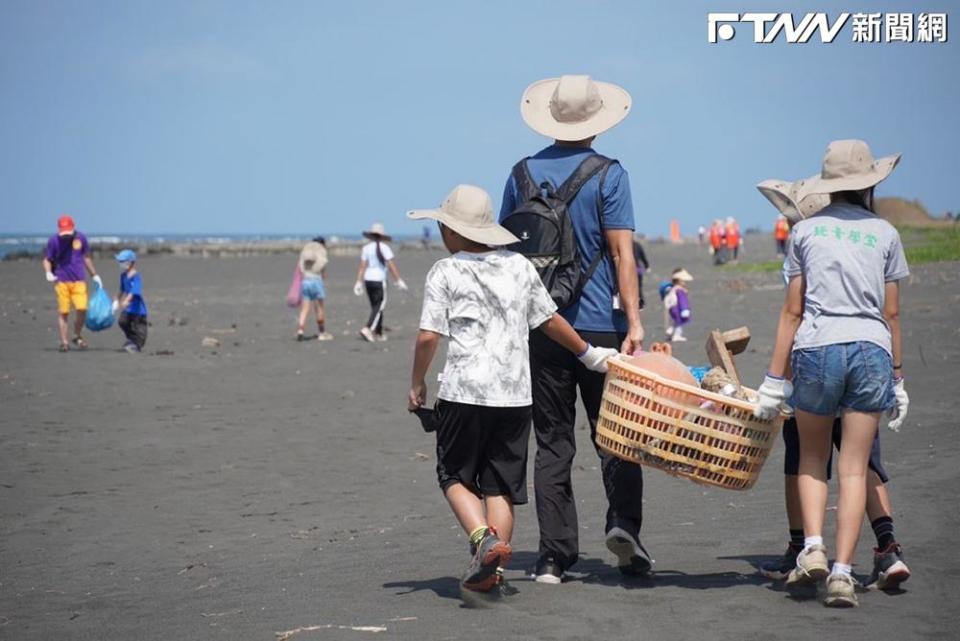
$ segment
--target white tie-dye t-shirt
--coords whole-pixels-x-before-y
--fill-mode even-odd
[[[531,263],[523,256],[505,249],[478,254],[462,252],[437,262],[427,275],[420,328],[449,337],[447,358],[438,397],[444,400],[483,406],[504,407],[526,406],[532,403],[529,361],[528,333],[551,318],[557,308]]]

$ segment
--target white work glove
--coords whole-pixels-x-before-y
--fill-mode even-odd
[[[900,378],[895,381],[894,392],[896,400],[896,406],[887,412],[891,419],[888,424],[888,428],[898,433],[908,412],[909,398],[904,388],[904,379]]]
[[[793,391],[792,383],[784,378],[774,377],[768,374],[758,390],[759,398],[753,414],[758,418],[765,420],[773,419],[781,413],[784,406],[792,395]]]
[[[92,277],[93,282],[97,284],[98,287],[103,288],[103,283],[101,277],[97,274]]]
[[[119,309],[119,301],[115,298],[112,302],[111,308],[112,314],[116,315],[116,314]]]
[[[361,281],[357,281],[353,288],[353,293],[357,296],[361,296],[364,292],[364,287]]]
[[[607,361],[618,354],[618,350],[611,348],[595,347],[588,344],[587,350],[582,354],[577,357],[589,370],[597,372],[604,373],[608,371]]]
[[[55,282],[58,280],[56,276],[51,272],[49,272],[49,271],[45,273],[45,277],[47,282]]]
[[[402,291],[406,291],[408,290],[408,286],[407,285],[403,279],[397,279],[396,284],[397,288]]]

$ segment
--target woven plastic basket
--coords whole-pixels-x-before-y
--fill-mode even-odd
[[[753,407],[750,403],[663,378],[618,358],[610,360],[596,432],[596,442],[599,447],[622,459],[661,470],[703,484],[744,491],[753,486],[780,430],[783,419],[761,420],[753,416]],[[755,396],[753,390],[746,390],[748,394]]]

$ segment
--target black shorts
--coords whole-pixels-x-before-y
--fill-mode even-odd
[[[790,417],[783,424],[783,437],[785,445],[784,468],[784,475],[797,475],[799,466],[799,439],[796,418]],[[883,483],[887,483],[890,479],[882,464],[879,434],[879,429],[871,447],[868,467],[875,472]],[[842,437],[841,418],[836,418],[832,430],[833,446],[839,451]],[[831,478],[833,452],[831,452],[826,471],[827,479]]]
[[[514,505],[527,503],[526,475],[529,437],[531,422],[531,407],[488,407],[438,400],[436,409],[439,426],[437,430],[437,474],[440,487],[444,491],[453,484],[460,483],[479,496],[508,496]]]

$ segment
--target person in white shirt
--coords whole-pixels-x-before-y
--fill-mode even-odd
[[[425,378],[442,337],[448,337],[446,360],[435,412],[438,484],[471,543],[473,558],[460,584],[464,590],[489,591],[503,581],[499,571],[510,560],[514,505],[527,503],[526,473],[532,397],[529,355],[529,331],[536,328],[574,354],[591,371],[606,371],[608,359],[617,354],[617,349],[594,347],[585,342],[557,311],[557,307],[529,259],[501,247],[519,242],[513,234],[494,222],[490,196],[477,186],[457,186],[438,209],[410,211],[409,218],[438,220],[444,245],[452,255],[437,262],[427,276],[407,410],[423,413],[427,394]]]
[[[384,226],[379,223],[374,223],[369,230],[363,232],[363,236],[371,241],[363,246],[354,291],[355,295],[360,296],[366,291],[371,307],[371,312],[367,323],[360,331],[360,335],[369,342],[386,340],[383,331],[383,314],[387,300],[385,288],[388,273],[392,275],[398,288],[402,291],[407,290],[407,285],[403,280],[394,261],[394,253],[387,243],[392,238],[386,234]]]

